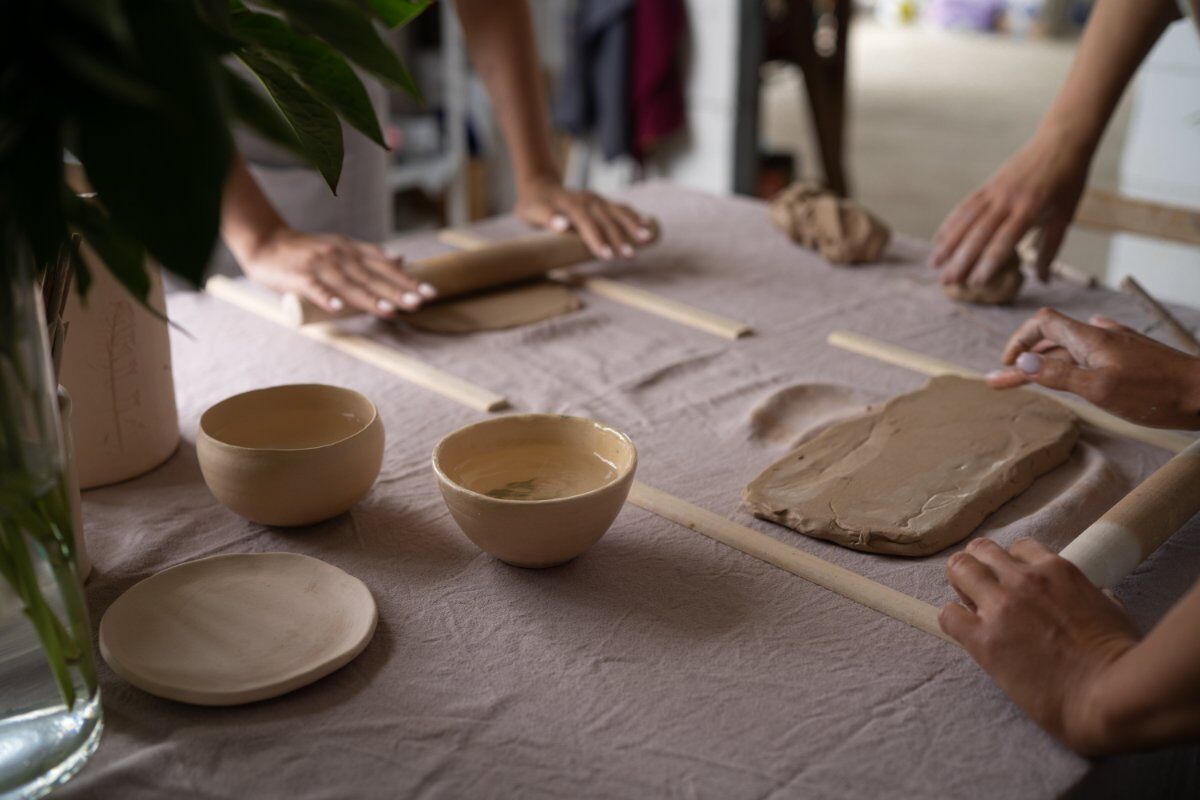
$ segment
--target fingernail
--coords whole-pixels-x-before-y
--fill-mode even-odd
[[[567,230],[569,223],[568,219],[565,216],[557,215],[551,218],[550,224],[551,228],[561,232]]]
[[[620,245],[620,251],[622,255],[626,258],[632,258],[635,252],[632,246],[627,244]]]
[[[1043,359],[1041,355],[1030,352],[1024,352],[1019,355],[1016,361],[1016,365],[1020,370],[1028,375],[1036,375],[1040,370],[1043,363]]]
[[[640,228],[637,232],[637,237],[642,241],[649,241],[653,237],[653,233],[650,229],[646,228]]]
[[[991,381],[1000,379],[1006,376],[1006,370],[998,369],[986,373],[984,377],[986,381]]]
[[[390,313],[395,311],[396,307],[393,303],[386,299],[377,299],[376,306],[381,312]]]
[[[410,291],[404,293],[401,299],[406,308],[413,309],[418,307],[421,303],[421,297],[415,292]]]
[[[431,299],[437,296],[437,290],[431,285],[427,283],[420,283],[417,288],[417,290],[423,298]]]
[[[613,258],[613,251],[611,247],[606,245],[601,247],[600,251],[602,258],[607,259]]]
[[[328,307],[334,311],[340,311],[344,306],[344,302],[340,298],[336,297],[331,297],[328,302]]]

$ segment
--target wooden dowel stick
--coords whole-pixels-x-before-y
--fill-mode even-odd
[[[501,410],[509,406],[505,397],[483,389],[385,345],[374,342],[361,336],[343,333],[327,323],[302,326],[295,330],[301,334],[391,373],[421,387],[435,392],[477,410],[487,412]],[[211,295],[285,327],[290,327],[288,318],[279,304],[261,293],[223,276],[214,276],[207,281],[206,290]]]
[[[831,345],[888,363],[932,376],[948,374],[977,378],[982,377],[979,373],[944,360],[929,356],[850,331],[835,331],[829,334],[827,341]],[[1132,423],[1110,414],[1084,401],[1057,395],[1047,395],[1068,408],[1084,421],[1106,431],[1179,453],[1198,440],[1195,436],[1183,432],[1150,428]]]
[[[1200,341],[1171,314],[1169,310],[1145,290],[1141,284],[1131,276],[1126,276],[1119,282],[1119,287],[1122,291],[1139,299],[1152,315],[1169,329],[1186,352],[1195,355],[1200,355]]]
[[[753,330],[749,325],[688,305],[643,289],[629,286],[603,277],[566,274],[560,269],[550,273],[550,278],[581,288],[615,302],[727,339],[736,340],[752,334]],[[447,229],[440,232],[438,238],[442,243],[462,249],[473,250],[486,245],[487,241],[462,230]]]
[[[746,554],[777,567],[934,636],[950,641],[938,625],[936,607],[817,557],[640,482],[635,480],[629,496],[629,502]]]

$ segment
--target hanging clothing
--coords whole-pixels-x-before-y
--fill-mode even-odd
[[[632,13],[635,0],[581,0],[568,27],[571,53],[554,104],[554,118],[557,126],[579,139],[594,133],[602,154],[608,160],[632,153],[632,122],[631,117],[630,66],[632,50]]]
[[[633,155],[641,159],[659,143],[684,127],[686,118],[681,71],[682,48],[686,31],[686,13],[682,0],[636,0],[633,18],[632,96],[634,129],[633,136]]]

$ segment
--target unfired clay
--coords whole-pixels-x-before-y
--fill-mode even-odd
[[[379,472],[384,448],[384,430],[374,405],[365,397],[349,389],[315,384],[301,384],[271,387],[236,395],[213,406],[202,415],[196,445],[201,471],[208,486],[219,501],[239,515],[258,523],[280,526],[310,525],[345,512],[370,490]]]
[[[745,488],[742,501],[750,512],[809,535],[863,551],[912,556],[929,555],[968,537],[987,515],[1031,485],[1035,478],[1066,461],[1079,434],[1076,416],[1054,400],[1026,390],[995,391],[981,381],[951,376],[934,377],[921,390],[893,398],[876,411],[831,426],[768,468]]]
[[[520,567],[546,567],[564,563],[586,551],[607,531],[623,505],[631,487],[637,463],[636,448],[624,433],[584,418],[544,414],[505,416],[475,423],[446,436],[434,449],[433,466],[442,494],[455,521],[473,543],[504,562]]]
[[[771,199],[769,206],[770,217],[778,228],[799,244],[816,250],[827,260],[835,264],[855,264],[878,261],[890,237],[890,231],[884,223],[856,202],[839,196],[815,183],[796,182]]]
[[[348,663],[366,647],[377,625],[377,608],[369,590],[360,580],[323,561],[295,553],[258,553],[214,556],[180,564],[135,584],[108,608],[99,627],[100,652],[113,670],[138,688],[161,697],[201,705],[233,705],[275,697],[315,681]]]
[[[85,300],[72,291],[63,316],[70,327],[59,381],[71,394],[73,405],[71,424],[80,487],[86,489],[110,484],[138,476],[161,464],[176,450],[180,436],[175,400],[168,326],[164,318],[151,313],[123,287],[86,244],[80,251],[93,279]],[[158,265],[146,264],[151,283],[147,303],[162,315],[166,310]]]
[[[422,330],[440,333],[465,333],[506,329],[532,323],[580,309],[581,304],[575,293],[565,286],[547,282],[539,282],[528,285],[497,290],[430,305],[402,317],[407,323]]]
[[[1014,254],[991,279],[981,286],[969,284],[943,284],[943,292],[954,301],[986,305],[1000,305],[1012,303],[1017,296],[1024,281],[1019,258]]]

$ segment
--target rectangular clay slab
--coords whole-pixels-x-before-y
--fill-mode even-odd
[[[917,391],[896,397],[863,416],[832,425],[768,468],[745,488],[742,502],[755,516],[777,522],[800,532],[860,551],[923,557],[963,540],[993,511],[1029,487],[1037,477],[1066,461],[1078,437],[1078,421],[1072,412],[1053,400],[1025,390],[994,391],[981,381],[951,376],[935,377]]]

